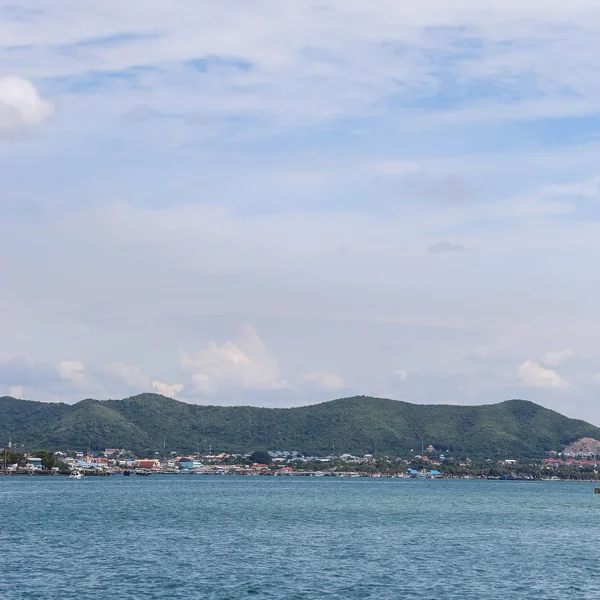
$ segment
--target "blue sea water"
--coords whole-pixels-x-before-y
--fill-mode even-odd
[[[600,597],[600,499],[590,483],[355,479],[180,476],[125,477],[117,476],[70,480],[64,477],[10,477],[0,477],[0,598],[5,600],[164,599],[203,599],[218,600],[246,598],[305,599],[457,599],[596,599]]]

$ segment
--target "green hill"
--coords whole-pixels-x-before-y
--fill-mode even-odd
[[[256,449],[286,449],[320,455],[331,453],[334,445],[336,453],[346,452],[356,454],[380,452],[402,455],[419,452],[422,444],[432,444],[436,449],[474,458],[493,457],[539,457],[551,450],[560,451],[566,445],[583,437],[600,438],[600,429],[583,421],[571,419],[528,401],[514,400],[483,406],[422,405],[369,397],[353,397],[298,408],[278,409],[192,405],[154,394],[144,394],[121,400],[85,400],[73,405],[44,403],[0,397],[0,445],[10,438],[26,448],[73,449],[120,447],[147,454],[162,449],[164,442],[168,450],[187,452],[195,451],[199,445],[202,450],[249,451]]]

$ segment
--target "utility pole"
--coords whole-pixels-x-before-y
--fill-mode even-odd
[[[333,469],[335,462],[335,439],[333,439],[332,446],[332,452],[331,463],[332,469]]]

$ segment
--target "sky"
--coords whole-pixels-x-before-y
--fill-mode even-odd
[[[193,403],[286,407],[363,393],[419,403],[482,404],[522,397],[600,426],[600,327],[598,254],[600,250],[600,11],[597,1],[401,0],[212,0],[130,1],[22,0],[0,4],[0,393],[33,400],[75,402],[83,398],[119,398],[150,390]]]

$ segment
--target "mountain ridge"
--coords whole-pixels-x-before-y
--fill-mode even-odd
[[[559,451],[567,445],[583,437],[600,438],[600,429],[582,420],[572,419],[530,401],[514,399],[488,405],[415,404],[391,399],[357,396],[297,407],[277,408],[238,406],[195,405],[154,394],[141,394],[118,400],[85,399],[73,405],[0,397],[0,444],[11,437],[26,448],[73,449],[120,447],[142,454],[167,449],[179,452],[214,449],[239,452],[260,449],[285,449],[316,454],[328,454],[333,451],[360,454],[378,452],[401,455],[420,452],[421,444],[432,444],[436,449],[474,458],[539,457],[550,451]]]

